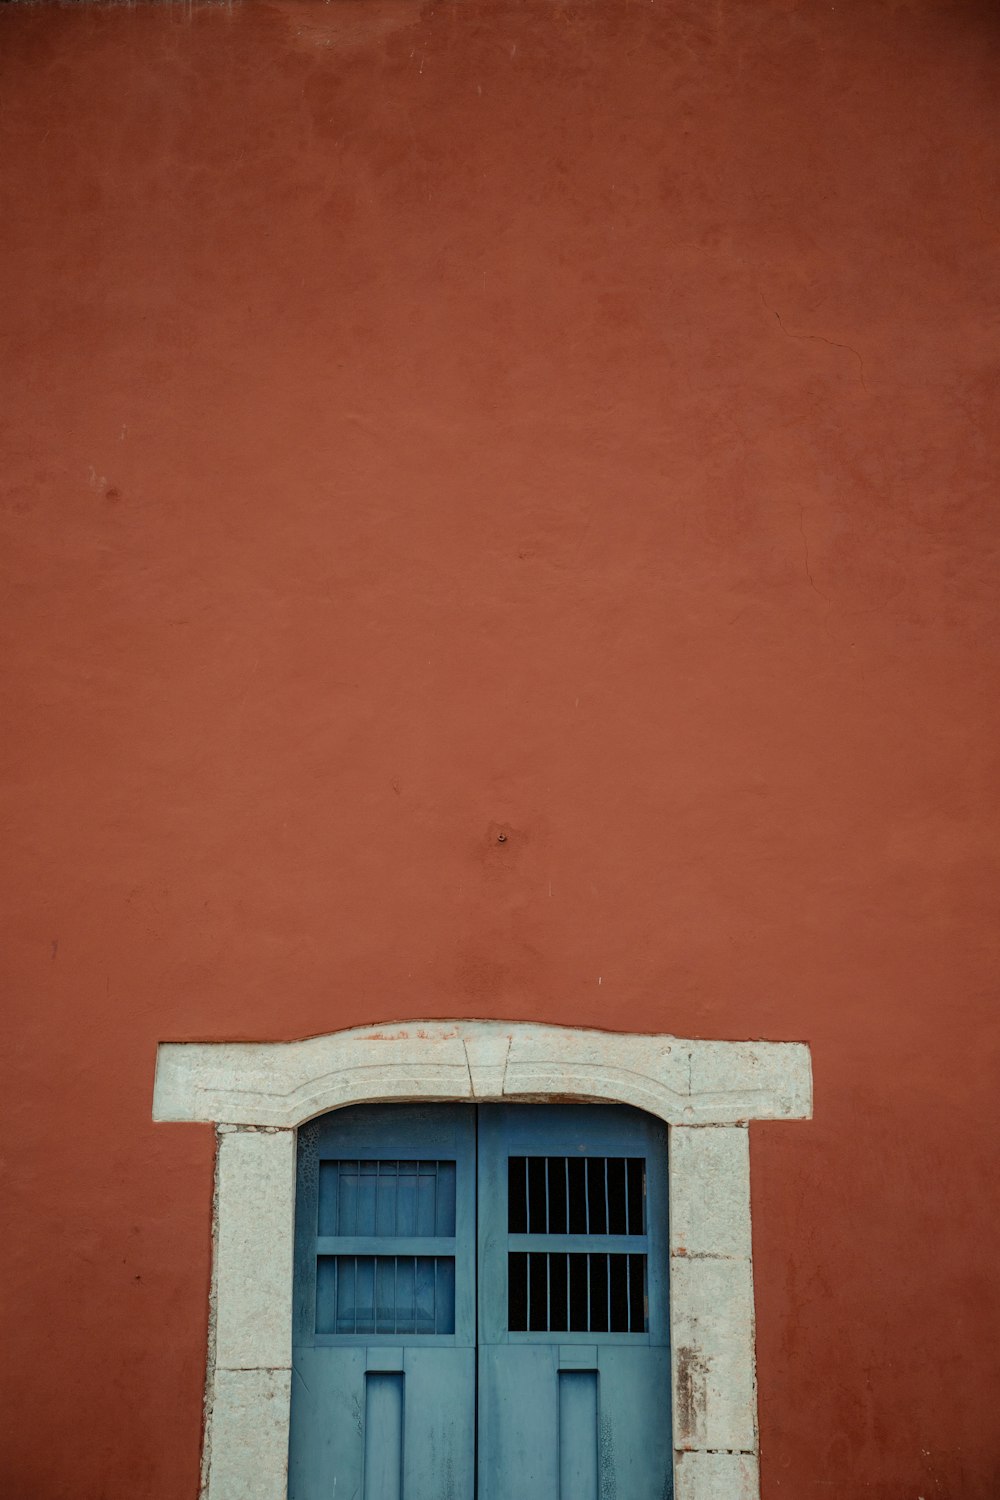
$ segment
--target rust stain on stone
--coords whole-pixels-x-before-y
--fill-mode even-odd
[[[689,1346],[682,1346],[677,1349],[677,1393],[679,1425],[682,1441],[693,1438],[706,1409],[705,1381],[708,1371],[708,1364],[697,1351]]]

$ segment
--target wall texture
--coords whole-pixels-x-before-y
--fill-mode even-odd
[[[21,1500],[194,1500],[198,1479],[213,1143],[209,1127],[151,1124],[152,1069],[158,1039],[285,1039],[388,1018],[494,1016],[723,1038],[808,1039],[815,1067],[816,1120],[751,1131],[764,1499],[993,1500],[1000,1485],[997,1110],[998,588],[1000,21],[990,0],[668,0],[254,3],[236,7],[4,5],[0,18],[2,205],[4,779],[6,972],[4,1491]]]

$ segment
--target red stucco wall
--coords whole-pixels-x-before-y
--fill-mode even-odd
[[[209,1128],[151,1125],[151,1084],[158,1038],[290,1038],[389,1017],[492,1016],[812,1043],[818,1097],[814,1123],[754,1127],[752,1143],[764,1499],[992,1500],[1000,1488],[997,1112],[997,523],[999,20],[989,0],[514,2],[340,1],[217,8],[2,7],[3,463],[6,915],[4,1493],[19,1500],[194,1500],[199,1457],[213,1141]]]

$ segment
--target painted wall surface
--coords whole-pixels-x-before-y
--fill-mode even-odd
[[[814,1049],[816,1121],[752,1129],[764,1499],[992,1500],[1000,1490],[997,1108],[998,588],[1000,21],[990,0],[594,0],[340,0],[227,7],[2,6],[3,446],[5,1165],[4,1493],[19,1500],[193,1500],[197,1487],[208,1286],[212,1130],[151,1123],[152,1069],[158,1039],[284,1039],[414,1015],[505,1017],[724,1038],[806,1039]]]

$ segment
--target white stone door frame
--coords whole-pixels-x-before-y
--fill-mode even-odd
[[[296,1128],[322,1113],[351,1104],[396,1101],[602,1101],[633,1105],[667,1122],[669,1131],[670,1267],[673,1438],[676,1500],[759,1500],[748,1122],[810,1118],[812,1087],[809,1048],[801,1043],[695,1041],[520,1023],[427,1021],[359,1028],[292,1043],[163,1043],[158,1047],[153,1120],[214,1123],[218,1133],[210,1330],[203,1465],[203,1500],[286,1500],[291,1357]]]

